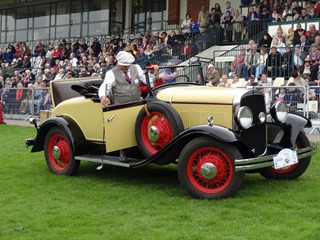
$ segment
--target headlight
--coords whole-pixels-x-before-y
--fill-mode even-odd
[[[287,108],[284,102],[278,102],[274,104],[270,111],[270,112],[272,116],[276,121],[285,122],[286,119],[288,114],[287,109]]]
[[[250,127],[252,124],[253,120],[253,116],[252,112],[250,108],[246,106],[240,108],[237,114],[237,119],[242,128],[246,129]]]
[[[264,112],[260,112],[258,116],[260,121],[260,122],[264,123],[266,120],[266,114]]]

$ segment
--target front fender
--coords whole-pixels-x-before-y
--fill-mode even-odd
[[[266,122],[278,125],[285,130],[288,134],[289,135],[290,133],[290,141],[291,147],[295,146],[295,143],[298,135],[301,130],[305,127],[312,127],[312,124],[310,120],[302,116],[296,114],[288,113],[287,117],[284,123],[277,122],[273,120],[271,116],[269,115]]]
[[[35,141],[31,150],[31,152],[36,152],[44,150],[44,143],[47,132],[53,127],[57,126],[64,130],[68,135],[72,143],[73,149],[75,140],[72,129],[74,128],[74,127],[71,121],[67,121],[65,118],[61,117],[57,116],[59,117],[52,117],[48,119],[42,124],[38,130],[37,135]]]
[[[285,122],[287,124],[291,125],[291,136],[290,138],[292,146],[295,146],[295,143],[298,135],[301,130],[305,127],[311,127],[312,125],[309,119],[306,118],[299,115],[289,113]]]
[[[202,136],[207,136],[215,139],[222,142],[234,143],[240,150],[250,154],[250,150],[247,149],[246,145],[241,142],[236,134],[231,130],[227,128],[221,126],[213,125],[215,126],[202,125],[198,125],[185,130],[176,137],[168,144],[153,156],[151,162],[162,165],[167,164],[173,162],[178,158],[180,153],[186,144],[195,138]]]

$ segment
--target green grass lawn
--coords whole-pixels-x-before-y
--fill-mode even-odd
[[[6,126],[0,125],[0,239],[122,239],[244,239],[284,239],[289,240],[320,239],[320,216],[319,201],[320,197],[319,184],[320,180],[319,153],[315,155],[307,172],[299,179],[292,181],[282,181],[266,180],[258,174],[247,174],[244,184],[236,196],[230,199],[210,201],[193,199],[180,187],[175,166],[160,166],[152,165],[139,169],[128,169],[106,166],[100,171],[96,170],[97,164],[83,162],[77,175],[72,177],[54,175],[48,169],[45,163],[43,152],[32,154],[24,145],[24,139],[35,136],[35,130],[31,127]]]

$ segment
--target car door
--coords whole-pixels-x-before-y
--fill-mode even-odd
[[[104,126],[105,134],[106,152],[110,152],[118,150],[136,146],[137,144],[135,136],[135,124],[137,116],[139,112],[143,107],[145,103],[144,101],[131,102],[133,103],[114,105],[108,106],[104,111],[103,116],[104,114]]]

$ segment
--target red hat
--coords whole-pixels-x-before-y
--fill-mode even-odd
[[[144,68],[149,69],[155,69],[153,68],[157,67],[159,66],[157,64],[150,64],[148,65]]]

